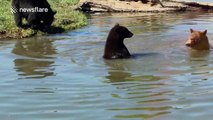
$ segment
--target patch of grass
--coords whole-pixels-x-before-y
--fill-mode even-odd
[[[57,13],[55,16],[55,20],[52,25],[53,27],[50,31],[50,33],[65,32],[69,30],[75,29],[83,26],[87,24],[87,20],[86,16],[79,11],[75,11],[74,8],[74,6],[80,1],[78,0],[48,0],[53,10],[57,11]],[[36,32],[30,29],[22,30],[24,29],[19,29],[16,27],[13,14],[11,12],[11,0],[0,0],[0,38],[23,38],[32,36],[37,35],[41,35],[45,33],[39,32],[37,34],[34,33]]]

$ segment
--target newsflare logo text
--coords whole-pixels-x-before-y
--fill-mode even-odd
[[[14,13],[23,12],[30,12],[34,13],[38,12],[39,13],[44,12],[48,12],[48,8],[41,8],[37,7],[31,8],[19,8],[19,9],[15,7],[12,7],[11,9],[11,13],[16,14]]]

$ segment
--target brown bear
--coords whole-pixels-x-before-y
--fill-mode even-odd
[[[116,24],[110,31],[108,37],[106,41],[104,54],[103,58],[110,59],[129,58],[131,56],[128,50],[124,44],[123,42],[125,38],[129,38],[133,36],[133,33],[129,31],[126,27],[122,26],[121,26],[118,24]]]
[[[208,37],[206,36],[207,32],[207,30],[203,31],[205,32],[197,31],[196,31],[192,29],[190,29],[191,34],[190,35],[186,43],[185,44],[186,46],[191,48],[195,50],[208,50],[210,49],[209,40],[208,42]]]

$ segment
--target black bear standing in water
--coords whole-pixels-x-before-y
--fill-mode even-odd
[[[123,42],[125,38],[129,38],[133,36],[133,32],[132,34],[126,27],[122,26],[121,26],[118,24],[114,26],[109,33],[105,46],[104,56],[103,57],[107,59],[112,59],[125,58],[129,58],[131,56],[128,50],[124,44]]]
[[[33,29],[43,30],[51,26],[52,23],[54,19],[54,15],[57,13],[55,12],[51,9],[50,4],[46,1],[48,0],[12,0],[12,11],[14,15],[16,26],[19,27],[23,28],[30,27]],[[23,26],[22,20],[25,18],[28,23],[28,26],[24,25]]]

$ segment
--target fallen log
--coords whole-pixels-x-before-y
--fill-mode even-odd
[[[165,7],[160,0],[157,0],[158,3],[163,7]]]

